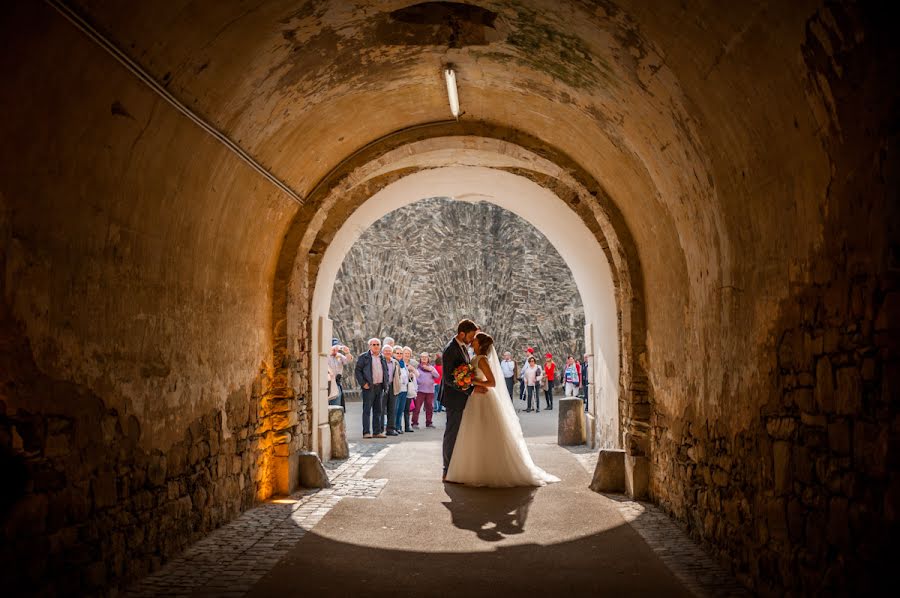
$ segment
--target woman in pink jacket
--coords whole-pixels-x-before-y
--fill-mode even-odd
[[[439,379],[440,375],[434,366],[430,365],[430,355],[426,352],[421,353],[416,375],[416,380],[418,388],[415,400],[415,407],[412,418],[412,425],[415,429],[419,427],[418,421],[421,410],[424,404],[426,417],[426,428],[434,428],[432,421],[434,408],[434,396],[435,382]]]

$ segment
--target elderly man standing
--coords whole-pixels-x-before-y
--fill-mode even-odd
[[[513,398],[513,390],[516,377],[517,379],[518,366],[512,358],[512,353],[506,350],[503,354],[503,359],[501,362],[501,367],[506,385],[510,398]]]
[[[373,338],[368,341],[369,350],[358,357],[355,369],[355,378],[361,390],[363,401],[363,438],[383,438],[387,437],[383,432],[383,420],[381,410],[381,400],[387,384],[387,363],[381,353],[381,344],[379,339]]]

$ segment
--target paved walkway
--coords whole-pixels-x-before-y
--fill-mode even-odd
[[[583,449],[567,450],[555,445],[556,411],[519,414],[536,463],[563,479],[561,483],[538,489],[472,489],[440,482],[440,443],[444,416],[435,415],[436,429],[424,429],[392,439],[362,441],[359,404],[350,404],[348,414],[351,459],[327,464],[334,488],[300,493],[259,506],[213,533],[133,588],[133,596],[301,596],[393,595],[443,596],[452,591],[472,596],[494,596],[500,591],[582,595],[617,592],[627,595],[706,596],[744,595],[741,589],[667,517],[652,505],[594,493],[586,489],[597,453]]]

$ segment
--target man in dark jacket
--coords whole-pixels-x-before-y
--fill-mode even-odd
[[[468,398],[475,388],[471,386],[462,390],[455,385],[453,373],[460,365],[469,363],[469,355],[467,345],[471,343],[479,329],[473,321],[466,319],[459,322],[456,335],[446,346],[442,355],[444,374],[441,381],[441,388],[442,404],[446,412],[446,425],[443,440],[443,479],[445,480]]]
[[[373,338],[369,340],[369,350],[358,357],[355,369],[355,378],[361,390],[363,402],[363,438],[382,438],[386,438],[384,431],[384,422],[382,413],[381,398],[387,389],[388,381],[388,368],[387,363],[381,352],[381,343],[379,339]]]

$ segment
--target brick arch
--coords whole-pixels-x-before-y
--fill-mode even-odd
[[[313,304],[321,265],[328,248],[355,213],[374,196],[412,176],[447,167],[482,167],[522,179],[560,200],[591,235],[610,270],[615,297],[618,421],[613,445],[623,447],[641,468],[637,475],[648,476],[651,399],[645,365],[648,361],[641,266],[633,238],[614,202],[602,185],[567,155],[522,132],[485,123],[452,123],[434,124],[407,129],[375,141],[348,157],[315,187],[289,227],[279,257],[273,288],[273,369],[271,381],[261,399],[262,427],[270,426],[275,443],[263,449],[272,451],[274,476],[286,471],[288,454],[299,449],[327,450],[315,390],[318,386],[317,337],[321,334]]]

